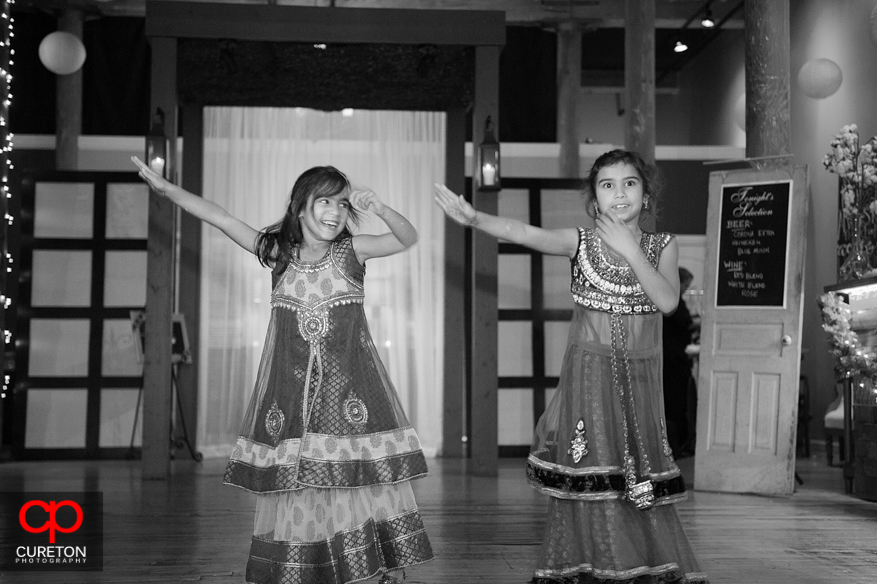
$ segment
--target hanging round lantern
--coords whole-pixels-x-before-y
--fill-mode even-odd
[[[56,31],[48,35],[41,41],[38,51],[40,60],[47,69],[58,75],[65,75],[73,73],[81,68],[86,58],[86,50],[81,40],[74,34],[62,31]]]
[[[814,59],[805,63],[799,71],[797,80],[799,88],[809,97],[817,99],[825,98],[835,93],[842,83],[842,73],[840,67],[834,62],[828,59]]]
[[[746,128],[746,95],[744,91],[736,100],[734,108],[734,119],[739,128],[745,132]]]

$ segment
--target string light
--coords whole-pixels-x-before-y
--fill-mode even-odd
[[[11,47],[11,40],[14,36],[13,27],[14,19],[11,15],[11,10],[14,0],[0,0],[0,75],[0,100],[4,94],[5,98],[0,103],[0,191],[6,195],[0,197],[0,210],[7,221],[0,223],[0,243],[3,247],[0,251],[0,266],[5,266],[6,270],[0,269],[0,324],[4,341],[3,350],[4,364],[6,351],[13,343],[13,332],[7,328],[9,320],[7,312],[13,305],[11,291],[14,286],[9,275],[12,271],[13,259],[8,247],[8,226],[13,224],[14,218],[9,212],[9,200],[13,197],[9,187],[9,172],[13,167],[10,157],[13,145],[12,141],[13,135],[9,130],[9,109],[12,103],[13,96],[11,91],[13,56],[15,52]],[[10,394],[11,376],[4,372],[2,387],[0,391],[0,399],[5,399]]]

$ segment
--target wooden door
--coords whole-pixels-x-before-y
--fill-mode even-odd
[[[20,260],[19,285],[16,297],[14,395],[13,456],[20,460],[44,459],[119,458],[139,454],[141,429],[139,412],[143,365],[138,361],[131,321],[131,310],[143,310],[146,292],[147,187],[134,172],[101,172],[55,171],[25,174],[21,182]]]
[[[804,249],[809,186],[806,167],[787,167],[767,171],[745,170],[717,171],[710,174],[705,289],[698,382],[697,436],[694,485],[698,490],[785,495],[793,492],[801,337]]]

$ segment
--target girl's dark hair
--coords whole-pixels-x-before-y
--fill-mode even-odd
[[[605,167],[621,164],[629,164],[635,168],[642,180],[644,200],[648,196],[649,210],[656,216],[661,187],[659,174],[656,166],[647,162],[636,152],[618,149],[603,153],[596,159],[585,180],[583,187],[583,195],[586,211],[589,216],[595,217],[594,205],[596,197],[596,182],[599,171]]]
[[[318,166],[303,172],[298,178],[292,188],[284,217],[279,221],[263,229],[256,238],[256,255],[263,265],[288,262],[292,254],[292,249],[295,244],[304,241],[300,220],[301,213],[306,211],[308,200],[315,198],[337,196],[351,187],[349,181],[344,173],[331,166]],[[349,205],[349,220],[358,225],[360,216],[354,207]],[[346,225],[339,238],[349,236],[350,232]]]

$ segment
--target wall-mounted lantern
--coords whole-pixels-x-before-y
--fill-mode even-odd
[[[146,136],[146,157],[147,165],[155,172],[166,179],[168,170],[167,157],[170,149],[168,139],[165,133],[164,123],[165,119],[164,112],[158,107],[153,117],[151,129]]]
[[[477,187],[479,190],[496,191],[501,189],[500,159],[500,145],[494,134],[491,117],[489,115],[485,122],[484,138],[478,148],[477,155]]]

